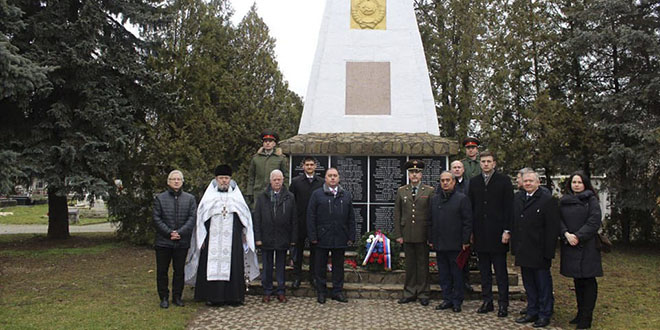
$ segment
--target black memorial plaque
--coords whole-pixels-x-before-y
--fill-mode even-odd
[[[410,156],[410,159],[420,159],[425,163],[425,167],[423,171],[422,183],[429,185],[435,188],[438,184],[442,171],[446,170],[446,156],[426,157],[418,157]]]
[[[406,161],[406,157],[370,157],[370,203],[394,203],[397,190],[399,187],[406,184],[406,175],[403,167]]]
[[[380,230],[387,233],[393,233],[394,229],[394,205],[375,205],[371,204],[370,207],[370,231],[376,230]]]
[[[353,200],[355,202],[367,202],[366,198],[367,170],[367,156],[332,156],[330,166],[337,168],[340,178],[340,185],[352,194]]]
[[[299,175],[305,173],[302,166],[302,162],[306,156],[292,156],[291,161],[293,166],[291,178],[293,178]],[[316,160],[316,168],[315,173],[323,178],[326,170],[328,166],[328,156],[313,156]]]
[[[353,206],[355,214],[356,232],[355,240],[352,245],[355,246],[362,236],[366,233],[367,225],[367,205],[354,205]]]

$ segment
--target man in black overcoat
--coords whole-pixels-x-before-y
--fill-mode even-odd
[[[526,168],[521,172],[523,189],[514,196],[514,221],[512,229],[512,252],[515,256],[515,265],[520,266],[527,297],[527,314],[515,321],[519,323],[525,323],[534,322],[533,327],[544,327],[549,324],[553,309],[552,279],[550,270],[551,262],[554,257],[559,231],[560,216],[558,202],[548,190],[540,189],[540,180],[538,175],[532,168]]]
[[[445,171],[440,175],[440,188],[431,199],[431,224],[429,234],[429,242],[432,249],[436,251],[438,274],[444,302],[436,307],[437,311],[451,308],[455,312],[460,312],[464,296],[463,291],[463,274],[457,262],[457,258],[460,252],[469,248],[469,242],[472,229],[472,212],[469,198],[461,192],[455,190],[456,178],[452,173]]]
[[[316,245],[315,266],[315,277],[318,304],[325,304],[328,291],[326,284],[326,271],[328,255],[332,254],[332,281],[333,285],[331,298],[342,303],[349,302],[343,292],[344,274],[344,254],[347,247],[355,241],[356,233],[356,225],[351,193],[339,186],[339,171],[335,168],[329,168],[326,172],[323,187],[314,191],[309,202],[307,214],[307,232],[311,243]]]
[[[273,260],[275,255],[276,279],[278,284],[277,293],[279,302],[286,302],[285,291],[285,267],[286,253],[290,246],[294,246],[297,241],[298,229],[296,214],[295,196],[283,185],[284,176],[282,172],[276,169],[270,173],[270,183],[266,190],[257,196],[253,217],[255,245],[262,249],[262,263],[263,267],[262,282],[264,293],[262,301],[268,303],[273,292]]]
[[[469,188],[470,180],[465,173],[464,165],[462,161],[457,160],[450,163],[450,172],[454,175],[456,182],[454,189],[456,192],[460,192],[467,196],[469,192]],[[469,261],[462,270],[463,274],[463,287],[466,292],[471,293],[474,291],[470,285],[469,270],[470,272]],[[442,189],[438,188],[437,190],[439,191]],[[473,257],[476,258],[476,255]]]
[[[512,219],[513,188],[509,177],[496,171],[496,158],[494,153],[487,150],[480,153],[480,164],[482,173],[470,179],[470,186],[468,195],[472,204],[473,212],[473,225],[474,249],[477,253],[481,278],[483,304],[478,308],[477,313],[486,313],[494,310],[493,302],[491,265],[494,269],[498,288],[498,317],[504,317],[508,316],[509,294],[509,287],[506,257],[510,235],[510,226]]]
[[[303,253],[307,236],[307,209],[310,197],[313,191],[322,187],[324,182],[323,178],[315,174],[317,165],[314,157],[308,156],[303,159],[303,173],[293,179],[289,188],[290,192],[294,194],[296,203],[298,230],[298,240],[295,246],[294,257],[294,266],[292,287],[297,289],[301,285]],[[309,281],[314,288],[314,268],[315,248],[310,241],[309,276]]]

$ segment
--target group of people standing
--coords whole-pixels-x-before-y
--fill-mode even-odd
[[[597,233],[601,225],[601,210],[594,190],[588,177],[581,172],[575,172],[568,179],[564,196],[558,201],[547,187],[541,186],[539,174],[531,168],[524,168],[518,172],[518,190],[515,194],[510,178],[496,170],[497,160],[495,154],[489,151],[478,152],[479,140],[467,137],[464,141],[467,158],[451,163],[450,170],[441,173],[437,189],[421,184],[422,162],[414,160],[407,163],[409,184],[398,189],[395,206],[394,233],[397,241],[403,245],[406,256],[406,277],[403,296],[398,303],[409,303],[418,299],[423,306],[429,305],[428,247],[436,252],[439,281],[442,291],[443,301],[436,309],[451,309],[455,312],[461,312],[468,269],[465,265],[465,257],[470,249],[476,253],[481,278],[482,302],[476,313],[486,313],[494,311],[492,284],[493,269],[498,289],[498,317],[508,317],[509,290],[507,255],[510,249],[515,258],[515,264],[520,267],[527,298],[527,307],[521,311],[522,316],[515,320],[519,323],[532,323],[533,327],[546,327],[550,322],[554,305],[552,279],[550,269],[558,240],[560,240],[561,257],[560,274],[574,279],[578,311],[571,323],[582,329],[590,328],[597,295],[596,277],[602,276],[600,252],[597,248]]]
[[[339,172],[334,168],[327,169],[324,179],[315,174],[316,160],[310,156],[303,160],[304,174],[294,179],[288,189],[285,183],[287,179],[288,165],[286,158],[276,146],[278,137],[272,130],[261,133],[262,146],[251,160],[247,192],[244,196],[232,176],[232,168],[227,165],[218,165],[214,171],[215,178],[211,181],[198,206],[194,197],[182,190],[184,179],[181,171],[174,170],[167,176],[168,189],[154,198],[153,218],[156,229],[157,286],[162,308],[169,308],[168,271],[171,263],[173,268],[172,289],[172,304],[184,307],[182,296],[184,282],[195,287],[194,298],[211,306],[243,304],[247,283],[260,275],[257,259],[257,248],[261,253],[263,270],[261,277],[264,295],[261,301],[268,303],[274,295],[280,303],[288,302],[285,293],[285,267],[288,250],[292,249],[294,258],[294,288],[301,287],[303,251],[306,238],[311,243],[310,283],[318,292],[318,303],[325,303],[327,293],[325,268],[330,254],[333,262],[332,278],[333,288],[329,297],[340,302],[348,302],[343,292],[343,269],[345,249],[355,241],[355,219],[351,194],[339,185]],[[277,287],[273,288],[273,266]]]
[[[481,279],[482,303],[476,313],[493,312],[492,272],[494,268],[498,292],[498,317],[508,317],[509,293],[507,254],[510,249],[521,269],[528,305],[516,323],[533,323],[533,327],[546,327],[550,322],[554,303],[550,268],[559,236],[561,240],[561,275],[574,278],[578,312],[573,322],[580,328],[590,328],[597,294],[596,277],[603,275],[596,235],[601,223],[601,213],[597,197],[588,177],[579,172],[571,174],[565,194],[558,202],[547,188],[540,185],[540,177],[532,168],[525,168],[518,173],[518,191],[515,195],[510,178],[496,170],[497,158],[491,151],[478,152],[479,141],[472,137],[464,141],[467,158],[451,163],[450,170],[442,172],[436,188],[421,183],[424,162],[410,159],[405,165],[410,182],[398,189],[395,201],[393,235],[405,252],[405,280],[403,296],[398,303],[409,303],[418,299],[423,306],[428,305],[430,297],[428,260],[430,248],[435,251],[443,301],[435,309],[461,312],[465,288],[470,289],[465,258],[471,250],[476,252]],[[237,185],[231,178],[231,167],[219,165],[198,207],[193,196],[182,191],[183,174],[173,170],[168,177],[168,190],[158,195],[154,202],[154,221],[156,228],[157,283],[162,308],[169,307],[168,268],[173,263],[172,304],[183,306],[181,298],[184,281],[195,286],[195,299],[205,301],[210,305],[243,303],[246,282],[259,276],[256,250],[261,248],[263,300],[267,304],[275,294],[280,302],[285,302],[285,267],[288,249],[292,251],[294,268],[293,288],[301,287],[303,251],[307,239],[310,245],[310,283],[316,290],[318,303],[324,304],[328,297],[340,302],[348,302],[343,290],[344,251],[355,241],[355,216],[350,192],[341,187],[337,168],[327,168],[324,179],[315,174],[316,159],[306,156],[302,162],[303,173],[293,179],[287,189],[288,162],[276,146],[278,138],[274,132],[266,131],[261,135],[263,144],[250,163],[246,201]],[[328,293],[326,275],[329,254],[332,259],[332,291]],[[273,288],[273,264],[275,268],[277,288]]]

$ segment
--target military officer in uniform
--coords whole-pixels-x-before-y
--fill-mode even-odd
[[[430,201],[434,191],[432,187],[421,183],[424,164],[421,160],[410,160],[405,165],[410,183],[399,188],[396,195],[394,214],[394,235],[398,243],[403,245],[405,256],[405,282],[403,296],[398,302],[402,304],[412,302],[419,298],[421,304],[426,307],[429,303],[430,290],[429,281],[429,248],[427,239],[430,217]]]
[[[480,174],[481,174],[480,162],[478,155],[479,151],[478,148],[480,144],[479,139],[472,137],[468,137],[462,141],[465,148],[466,158],[461,160],[464,166],[464,178],[470,179]]]

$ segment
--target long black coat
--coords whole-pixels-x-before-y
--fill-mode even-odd
[[[558,202],[550,193],[538,188],[535,193],[526,202],[526,193],[523,189],[517,193],[514,198],[514,222],[511,241],[512,243],[512,252],[515,256],[515,265],[523,267],[549,269],[554,256],[558,238],[560,217],[559,213]]]
[[[156,230],[155,247],[178,248],[189,248],[192,231],[196,222],[196,212],[197,204],[194,196],[181,190],[176,192],[168,188],[168,190],[157,195],[154,200],[153,213],[153,219]],[[170,240],[171,231],[177,231],[182,239],[179,240]]]
[[[468,244],[472,228],[472,208],[468,197],[460,192],[452,192],[448,199],[444,197],[444,192],[441,190],[435,193],[431,200],[431,222],[429,234],[429,242],[432,244],[435,251],[460,251],[463,244]]]
[[[502,235],[505,230],[509,230],[512,222],[513,210],[513,190],[510,178],[498,172],[494,172],[487,186],[485,184],[483,175],[478,175],[470,179],[470,183],[468,195],[472,204],[473,218],[474,248],[475,252],[498,253],[506,253],[508,250],[508,244],[502,244]]]
[[[592,191],[588,190],[577,194],[568,194],[563,196],[560,201],[560,209],[562,220],[560,225],[562,238],[561,251],[560,273],[565,276],[576,278],[584,278],[599,277],[603,275],[600,251],[596,247],[597,233],[601,225],[601,211],[599,203]],[[569,245],[566,241],[564,235],[567,232],[574,234],[578,237],[579,244],[574,247]]]
[[[324,182],[322,178],[316,175],[313,178],[311,183],[309,181],[304,173],[294,178],[293,178],[289,188],[290,192],[294,194],[296,202],[297,217],[298,225],[298,239],[303,241],[307,234],[307,208],[313,191],[322,187]]]
[[[282,187],[275,201],[271,199],[271,191],[270,184],[267,189],[258,196],[256,202],[253,214],[254,236],[255,241],[262,241],[261,248],[265,249],[282,250],[288,249],[291,244],[297,241],[298,226],[296,216],[296,208],[295,199],[292,193],[287,190],[285,186]]]
[[[462,181],[460,182],[457,180],[454,191],[460,192],[466,195],[466,197],[469,193],[469,190],[470,180],[467,176],[463,175]]]
[[[350,193],[339,186],[338,191],[335,197],[325,183],[322,188],[314,191],[310,199],[307,212],[307,225],[308,237],[310,241],[318,241],[317,247],[327,249],[344,248],[348,247],[348,241],[355,242],[356,232],[355,216],[352,201],[352,197]]]

